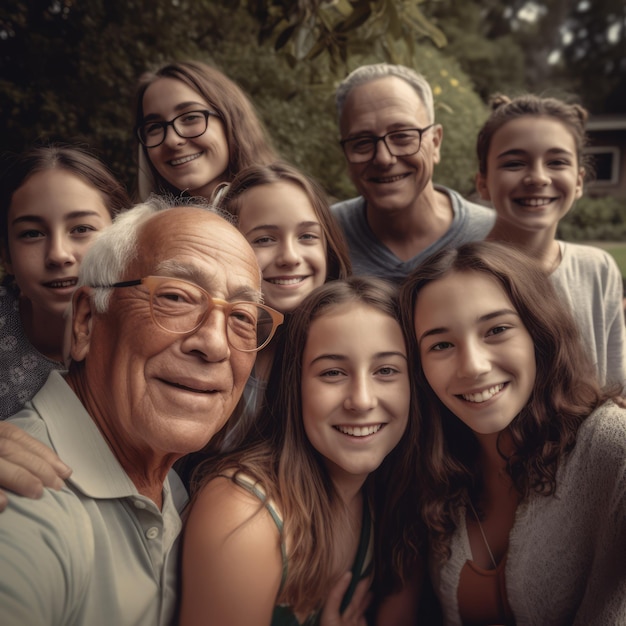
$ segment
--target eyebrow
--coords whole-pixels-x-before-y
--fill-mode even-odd
[[[189,107],[194,106],[198,106],[208,110],[210,108],[207,104],[193,101],[188,101],[177,104],[174,108],[174,112],[179,112]],[[154,120],[162,118],[162,116],[155,113],[151,113],[143,117],[143,122]]]
[[[500,310],[494,311],[481,316],[475,321],[478,323],[484,322],[505,315],[513,315],[519,319],[519,314],[514,309],[502,309]],[[418,344],[419,344],[427,337],[446,333],[451,331],[446,327],[436,327],[423,332],[417,340]]]
[[[262,224],[257,226],[256,226],[245,233],[247,235],[255,232],[261,230],[269,230],[276,231],[280,230],[280,226],[272,224]],[[296,225],[299,228],[306,227],[304,228],[321,227],[321,223],[317,221],[304,221],[306,222],[301,222]]]
[[[340,362],[344,362],[349,360],[349,357],[344,355],[338,354],[323,354],[316,357],[310,361],[309,365],[312,365],[322,360],[328,360]],[[406,355],[400,352],[394,351],[388,351],[384,352],[380,352],[373,355],[373,360],[388,358],[396,356],[408,360]]]
[[[171,260],[165,260],[158,264],[155,269],[156,275],[164,275],[189,281],[203,287],[210,293],[213,281],[210,275],[196,267]],[[261,291],[253,288],[244,286],[231,293],[227,299],[232,302],[237,301],[249,301],[257,303],[261,303],[263,299]]]
[[[508,150],[497,155],[496,158],[499,159],[504,158],[510,156],[525,156],[529,152],[525,150],[520,148]],[[548,154],[563,154],[574,157],[574,154],[570,151],[563,148],[552,148],[547,151]]]
[[[89,210],[83,210],[79,211],[73,211],[62,217],[65,220],[77,219],[91,217],[101,217],[100,212]],[[42,216],[36,215],[22,215],[24,216],[19,216],[12,221],[13,226],[14,225],[27,222],[46,223],[47,219]]]

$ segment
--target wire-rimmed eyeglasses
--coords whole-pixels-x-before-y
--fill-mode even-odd
[[[368,162],[375,157],[379,142],[382,141],[391,155],[396,157],[409,156],[415,154],[420,150],[423,134],[436,124],[431,124],[423,128],[409,128],[393,130],[381,136],[367,135],[344,139],[340,143],[348,161],[355,164]]]
[[[109,285],[98,285],[91,287],[104,289],[129,287],[143,285],[148,288],[151,317],[156,325],[166,331],[177,334],[190,334],[201,326],[216,307],[224,309],[227,340],[234,349],[244,352],[257,352],[269,343],[277,328],[284,320],[283,314],[263,304],[247,301],[229,302],[212,296],[201,287],[185,280],[163,276],[149,276],[139,279],[120,282]]]
[[[166,137],[168,127],[171,126],[179,137],[184,138],[195,138],[200,136],[206,132],[208,125],[208,120],[210,116],[221,117],[218,113],[208,110],[192,110],[179,115],[168,121],[157,121],[157,120],[145,122],[136,127],[136,134],[141,144],[147,148],[151,148],[156,147],[163,143]]]

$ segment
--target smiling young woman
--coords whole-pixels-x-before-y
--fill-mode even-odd
[[[266,164],[276,160],[276,155],[261,121],[246,94],[232,81],[217,69],[199,61],[181,61],[169,63],[143,75],[138,82],[135,109],[135,132],[139,143],[138,150],[139,159],[138,194],[143,201],[150,193],[199,196],[210,200],[221,183],[228,183],[243,169],[254,164]]]
[[[130,202],[123,187],[97,158],[79,147],[58,144],[33,148],[16,158],[3,173],[1,186],[0,211],[1,232],[0,251],[6,275],[0,288],[0,318],[2,322],[0,360],[0,420],[19,410],[42,386],[51,370],[62,368],[66,310],[71,300],[83,257],[102,229],[110,225],[115,214],[129,207]]]
[[[181,624],[229,623],[234,624],[361,624],[372,574],[387,588],[415,572],[417,521],[413,474],[417,427],[405,340],[399,323],[395,289],[376,279],[354,278],[329,282],[313,291],[295,311],[290,321],[282,366],[272,370],[266,404],[245,444],[222,458],[208,459],[198,475],[184,537]],[[414,623],[417,598],[414,594],[405,611],[406,624]]]
[[[609,400],[615,389],[601,390],[575,324],[540,265],[521,252],[497,242],[481,242],[443,251],[431,257],[408,278],[400,293],[404,330],[412,336],[409,347],[416,365],[417,395],[423,420],[419,448],[422,517],[428,532],[430,574],[447,624],[617,624],[626,612],[626,565],[622,557],[626,548],[626,412]]]

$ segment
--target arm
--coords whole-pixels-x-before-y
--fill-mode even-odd
[[[584,463],[580,475],[596,477],[590,488],[591,496],[587,497],[586,505],[590,508],[590,525],[594,547],[591,561],[585,575],[585,589],[573,623],[577,626],[598,626],[622,623],[626,610],[626,492],[626,410],[608,406],[602,422],[597,423],[589,449],[584,449]]]
[[[63,487],[63,479],[68,478],[72,470],[60,460],[54,451],[12,423],[0,420],[0,486],[26,497],[35,498],[41,497],[44,487],[50,487],[58,490]],[[7,495],[0,489],[0,511],[5,509],[7,502]]]
[[[225,626],[257,626],[270,624],[282,575],[282,562],[279,530],[270,515],[257,498],[226,478],[217,478],[204,485],[191,507],[184,532],[182,559],[182,593],[180,626],[216,625]]]

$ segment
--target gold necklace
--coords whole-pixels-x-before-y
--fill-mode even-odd
[[[483,528],[479,518],[475,509],[471,501],[469,501],[469,505],[471,509],[475,519],[477,523],[485,545],[492,563],[494,570],[497,569],[497,564],[488,542]]]

